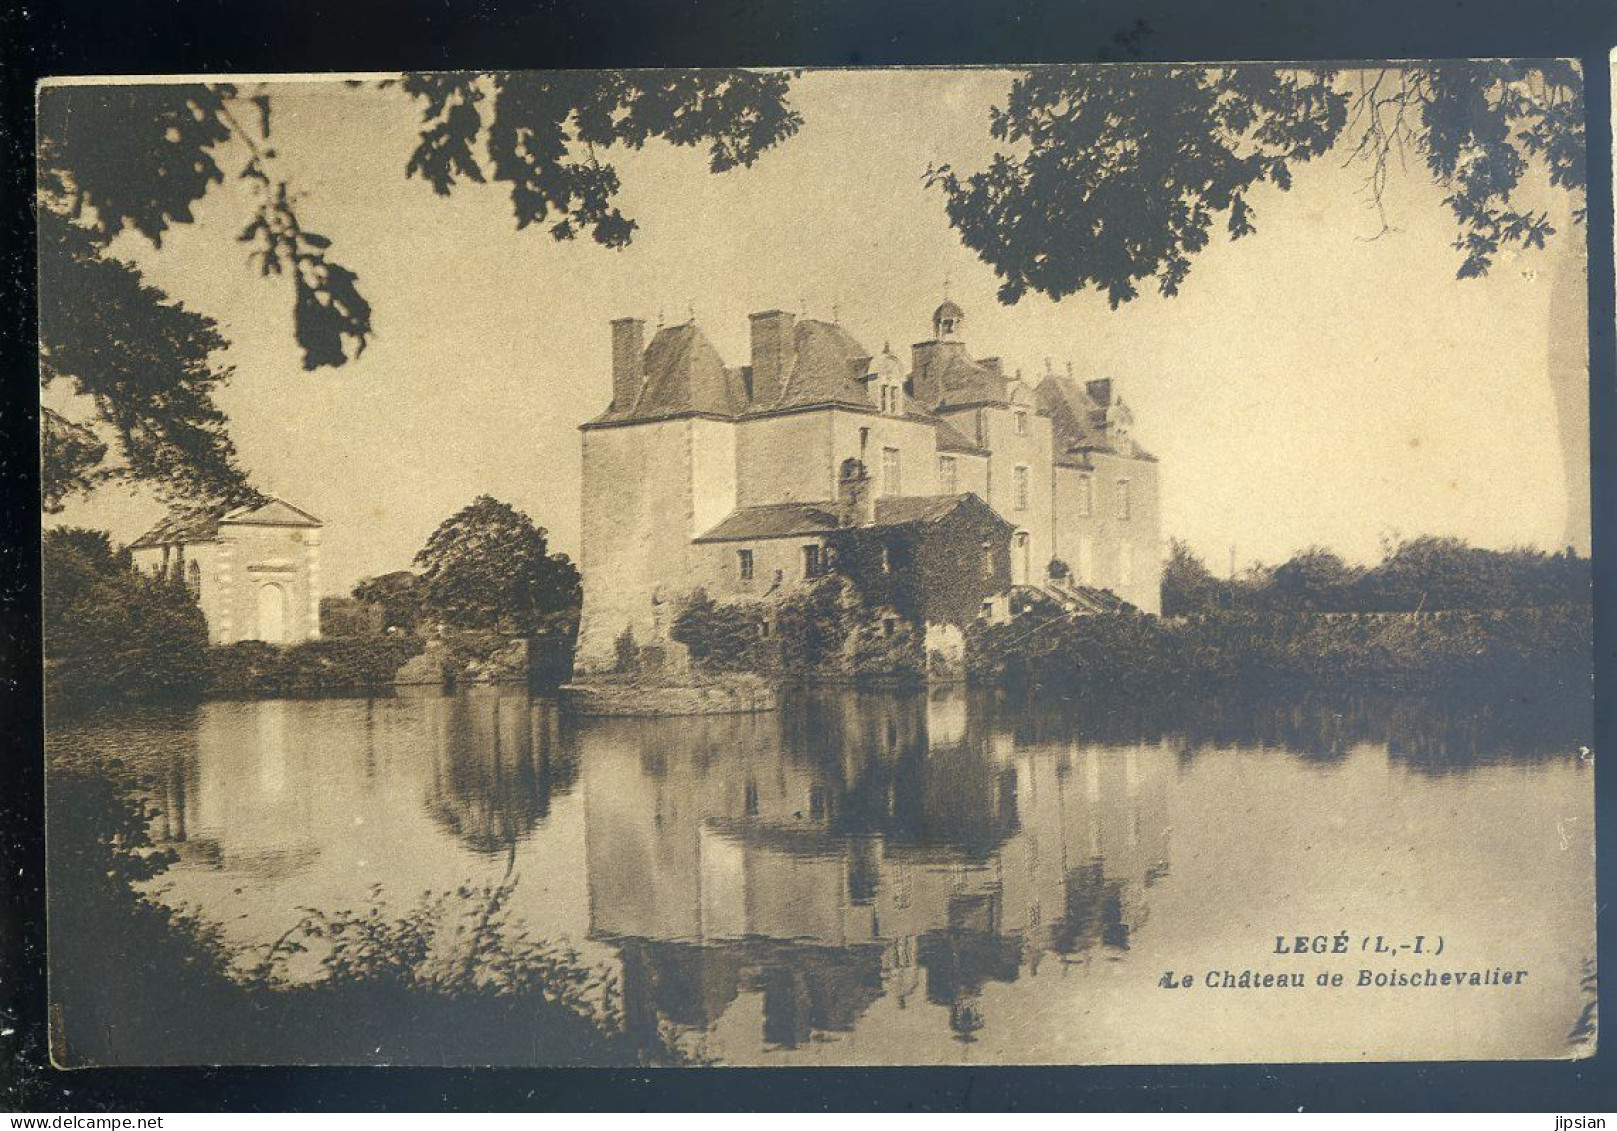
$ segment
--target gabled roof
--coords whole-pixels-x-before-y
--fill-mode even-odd
[[[324,523],[307,512],[273,496],[266,496],[262,502],[238,507],[224,514],[219,520],[219,524],[263,525],[309,527],[321,527]]]
[[[795,358],[777,404],[754,406],[758,409],[805,407],[813,405],[841,405],[860,408],[871,408],[870,394],[864,383],[873,355],[839,325],[812,319],[799,319],[793,327]]]
[[[230,508],[220,506],[191,510],[175,510],[130,544],[132,548],[145,548],[178,544],[194,544],[216,540],[221,524],[317,528],[324,524],[312,515],[275,497],[265,496],[261,501]]]
[[[217,537],[218,525],[225,508],[216,507],[207,509],[191,511],[172,511],[145,533],[131,543],[131,549],[145,548],[182,543],[188,544],[213,540]]]

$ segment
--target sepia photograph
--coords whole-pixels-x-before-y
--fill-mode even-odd
[[[1137,1065],[1586,1059],[1598,1042],[1585,74],[1575,60],[1535,59],[419,72],[49,79],[38,87],[37,200],[49,1042],[55,1066],[274,1065],[599,1067]]]

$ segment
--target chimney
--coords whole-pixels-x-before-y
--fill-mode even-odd
[[[850,458],[843,461],[839,471],[838,486],[838,521],[841,526],[868,526],[874,522],[875,496],[870,476],[863,461],[859,459]],[[861,442],[862,450],[866,440],[868,429],[861,429]]]
[[[752,401],[754,406],[765,408],[774,406],[780,399],[795,356],[794,326],[795,318],[793,314],[776,310],[750,314],[752,383]]]
[[[612,339],[612,365],[613,385],[612,408],[621,415],[632,411],[639,396],[643,381],[644,321],[636,318],[622,318],[611,321]]]
[[[1102,407],[1109,407],[1112,397],[1111,380],[1109,378],[1086,381],[1086,389],[1089,396],[1096,404]]]

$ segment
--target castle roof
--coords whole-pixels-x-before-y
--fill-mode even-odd
[[[1006,403],[1006,379],[992,367],[970,357],[962,342],[930,343],[924,358],[919,359],[924,372],[917,375],[916,388],[933,390],[936,399],[933,407],[942,410]]]
[[[737,508],[714,527],[694,540],[698,543],[749,541],[825,534],[843,527],[838,504],[827,501],[807,503],[780,503]],[[860,525],[858,529],[891,528],[939,521],[966,507],[978,507],[999,519],[998,515],[972,493],[946,495],[881,497],[875,500],[874,522]]]
[[[746,389],[739,370],[727,368],[714,347],[693,321],[658,330],[644,353],[644,379],[641,391],[634,405],[621,413],[622,418],[651,419],[693,413],[707,413],[733,417],[745,410],[747,403]]]
[[[873,355],[839,325],[812,319],[799,319],[793,329],[795,359],[777,404],[753,406],[758,409],[837,405],[871,408],[870,396],[864,384]]]
[[[177,544],[192,544],[216,540],[221,525],[244,525],[319,528],[324,524],[309,513],[271,496],[265,496],[260,501],[232,507],[222,505],[199,509],[172,511],[144,534],[131,543],[131,548],[145,548]]]

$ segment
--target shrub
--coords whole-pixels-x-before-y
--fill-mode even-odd
[[[154,577],[136,572],[127,549],[115,549],[104,532],[73,528],[47,530],[43,543],[43,638],[47,694],[54,706],[70,710],[104,703],[195,699],[201,695],[206,676],[207,624],[189,591],[181,581]]]
[[[423,648],[424,642],[416,637],[394,635],[309,641],[284,648],[250,640],[209,650],[207,693],[216,697],[235,698],[315,695],[333,692],[369,692],[389,688],[400,667]]]
[[[708,672],[769,669],[775,662],[767,631],[770,611],[760,602],[717,603],[700,587],[680,603],[671,627],[671,638],[688,648],[693,665]]]
[[[636,671],[640,667],[641,649],[636,640],[632,627],[626,626],[614,641],[615,672],[624,674]]]

